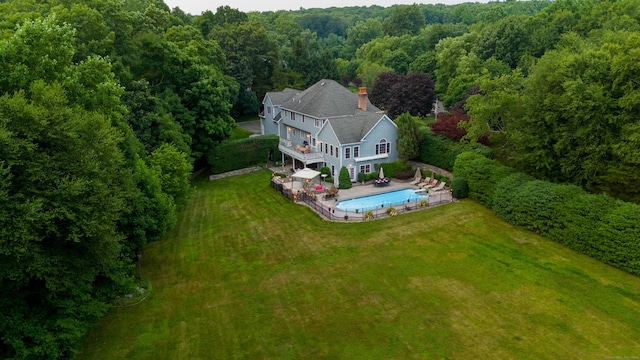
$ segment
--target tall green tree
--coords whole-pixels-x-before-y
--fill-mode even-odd
[[[416,158],[419,154],[420,138],[420,134],[418,124],[411,114],[405,112],[396,118],[395,122],[398,128],[398,136],[397,147],[399,158],[405,161]]]
[[[156,173],[159,179],[163,192],[171,196],[174,201],[177,205],[184,205],[189,200],[192,190],[189,180],[192,168],[186,153],[179,151],[173,144],[165,143],[157,149],[153,151],[149,159],[150,166]]]
[[[393,7],[391,16],[383,21],[382,25],[383,31],[386,35],[393,36],[399,36],[407,34],[412,35],[417,35],[422,27],[425,25],[425,20],[424,16],[417,5],[398,5]]]
[[[227,60],[227,68],[223,70],[225,74],[235,79],[241,89],[234,101],[234,114],[238,116],[245,114],[254,114],[258,112],[257,99],[262,99],[267,91],[272,91],[274,70],[278,66],[279,54],[278,47],[263,25],[254,21],[249,21],[240,23],[226,24],[222,26],[215,26],[207,36],[207,38],[217,41],[225,53]]]
[[[0,97],[0,173],[3,177],[0,199],[0,331],[3,335],[0,341],[0,358],[70,358],[74,356],[86,331],[109,309],[113,297],[122,292],[127,284],[128,264],[122,252],[124,239],[117,229],[116,224],[125,205],[125,195],[128,191],[123,171],[124,155],[120,149],[122,136],[111,124],[107,117],[69,105],[61,85],[47,85],[37,80],[26,91]]]

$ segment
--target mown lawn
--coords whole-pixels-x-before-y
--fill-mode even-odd
[[[193,202],[181,213],[178,225],[165,239],[147,246],[142,261],[143,274],[153,284],[152,296],[137,306],[113,309],[89,334],[78,359],[306,359],[315,358],[360,359],[594,359],[640,356],[640,279],[617,270],[498,220],[486,209],[470,201],[466,201],[367,223],[330,223],[303,206],[291,204],[268,186],[269,171],[210,182],[198,182]]]

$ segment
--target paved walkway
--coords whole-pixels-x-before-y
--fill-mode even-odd
[[[266,169],[263,167],[251,167],[253,168],[248,168],[236,170],[218,174],[213,174],[208,177],[209,181],[211,181],[223,178],[240,175],[252,172],[263,170]]]
[[[257,121],[250,121],[238,122],[237,125],[242,128],[246,130],[250,131],[255,134],[261,134],[261,127],[260,120],[255,120]]]

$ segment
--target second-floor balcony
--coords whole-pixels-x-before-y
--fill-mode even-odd
[[[284,139],[280,139],[279,145],[279,149],[281,152],[307,164],[322,162],[324,161],[324,154],[320,152],[313,151],[312,147],[308,145],[304,145],[293,143],[292,141]]]

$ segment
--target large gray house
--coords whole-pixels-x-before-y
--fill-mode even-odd
[[[370,173],[375,171],[374,164],[397,161],[397,126],[388,116],[369,101],[365,88],[360,88],[359,94],[354,93],[333,80],[322,80],[303,91],[288,88],[279,92],[270,92],[266,94],[263,103],[264,109],[260,115],[261,119],[262,134],[277,134],[280,139],[279,147],[284,161],[286,157],[290,157],[295,168],[317,168],[325,166],[330,167],[333,179],[336,183],[341,167],[346,167],[349,171],[352,181],[356,181],[358,172]]]

